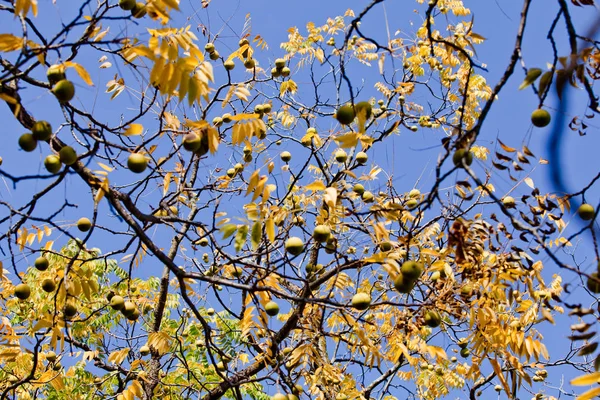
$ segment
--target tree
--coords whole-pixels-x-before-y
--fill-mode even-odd
[[[6,25],[0,35],[1,99],[6,105],[3,117],[14,120],[29,132],[21,136],[4,131],[3,157],[17,159],[0,170],[11,195],[0,199],[4,265],[1,284],[0,397],[5,398],[325,399],[416,398],[434,399],[458,391],[472,399],[497,391],[512,399],[529,392],[540,398],[574,391],[544,383],[554,370],[582,375],[572,384],[595,385],[581,399],[599,394],[597,364],[579,356],[595,355],[597,344],[591,331],[596,311],[564,300],[563,279],[577,277],[587,295],[600,292],[596,271],[563,251],[574,238],[592,239],[597,260],[595,206],[582,212],[585,227],[569,236],[570,209],[587,200],[597,179],[572,192],[566,192],[558,153],[537,157],[524,142],[483,144],[478,139],[498,96],[509,84],[520,84],[540,101],[532,117],[533,129],[543,129],[555,115],[545,107],[554,87],[561,104],[552,132],[555,139],[562,134],[571,86],[580,85],[592,113],[598,113],[596,90],[598,43],[570,14],[574,7],[591,8],[592,0],[557,0],[558,13],[549,17],[553,61],[547,71],[526,64],[522,49],[532,1],[524,0],[512,55],[497,83],[489,86],[475,51],[485,42],[464,2],[443,0],[414,3],[423,21],[411,37],[371,33],[367,18],[387,1],[373,0],[360,10],[291,29],[278,50],[270,49],[265,38],[253,32],[248,15],[233,39],[203,24],[196,29],[189,21],[219,5],[206,0],[192,7],[173,0],[83,2],[76,10],[61,10],[61,22],[44,16],[54,6],[30,0],[10,0],[0,6]],[[418,155],[407,166],[432,176],[409,184],[399,180],[395,163],[380,155],[416,131],[427,137],[444,133],[435,166],[420,165]],[[566,308],[574,319],[571,352],[549,347],[544,335]],[[535,185],[531,173],[549,157],[556,187]],[[557,22],[565,22],[568,53],[563,56]],[[572,119],[570,129],[586,130],[585,115]],[[524,80],[516,76],[519,63],[524,66]],[[589,305],[596,298],[581,296]]]

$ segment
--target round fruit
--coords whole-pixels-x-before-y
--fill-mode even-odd
[[[346,162],[347,158],[347,153],[343,150],[341,149],[336,151],[335,156],[336,161],[342,163]]]
[[[51,90],[60,103],[64,103],[68,102],[73,98],[75,93],[75,89],[73,84],[70,80],[63,79],[55,84]]]
[[[442,320],[440,314],[435,311],[430,310],[425,313],[424,319],[426,325],[433,328],[438,327],[441,323]]]
[[[206,247],[209,243],[208,238],[204,237],[205,238],[201,238],[198,242],[199,245],[203,247]]]
[[[204,50],[208,53],[213,53],[215,51],[215,47],[213,43],[207,43],[204,48]]]
[[[271,112],[272,108],[272,107],[271,103],[266,103],[262,105],[263,107],[263,112],[267,114]]]
[[[140,347],[139,351],[141,356],[148,356],[146,355],[150,354],[150,348],[146,345],[144,345]]]
[[[288,77],[291,73],[291,71],[289,67],[283,67],[280,72],[282,77]]]
[[[595,273],[590,274],[590,278],[587,279],[587,285],[586,285],[589,290],[594,293],[600,293],[600,278],[597,272],[593,272]],[[599,281],[597,283],[596,279],[597,280]]]
[[[366,293],[361,292],[354,295],[351,302],[352,303],[352,307],[358,310],[362,311],[368,309],[371,303],[371,297]]]
[[[49,155],[45,158],[44,163],[44,165],[47,171],[52,174],[55,174],[59,172],[62,166],[59,156],[53,155]]]
[[[417,207],[419,203],[420,202],[416,199],[411,198],[405,202],[405,205],[407,209],[411,210]]]
[[[127,315],[125,315],[126,318],[131,321],[134,321],[138,319],[140,314],[139,310],[136,307],[132,312]]]
[[[412,199],[416,199],[420,198],[421,194],[421,192],[417,189],[413,189],[408,193],[408,197]]]
[[[316,241],[321,243],[326,242],[329,238],[331,234],[331,231],[329,227],[325,225],[317,225],[314,230],[313,233],[313,237]]]
[[[53,351],[48,351],[45,356],[45,357],[47,361],[52,362],[56,361],[57,357],[56,353]]]
[[[423,272],[423,266],[421,263],[414,261],[405,261],[401,267],[401,271],[404,276],[407,279],[415,281],[420,277]]]
[[[398,274],[394,281],[394,286],[397,291],[401,293],[407,294],[411,292],[415,286],[415,282],[416,281],[405,278],[401,273],[399,274]]]
[[[279,58],[275,60],[275,67],[280,70],[285,67],[285,59],[281,58]]]
[[[65,71],[65,67],[64,66],[59,64],[55,64],[50,66],[47,71],[47,77],[50,84],[53,85],[62,80],[66,79]]]
[[[473,155],[469,150],[465,149],[457,149],[453,155],[453,161],[454,165],[462,168],[463,166],[463,161],[468,166],[472,164],[473,160]]]
[[[129,301],[125,301],[121,310],[122,314],[126,316],[130,315],[135,312],[136,308],[135,304],[133,302]]]
[[[216,364],[216,368],[217,370],[222,372],[226,370],[226,367],[224,363],[223,362],[219,362]]]
[[[281,74],[280,70],[276,69],[277,68],[272,68],[271,73],[271,74],[273,78],[277,78],[281,76]]]
[[[131,10],[131,15],[135,18],[143,18],[146,14],[146,7],[144,3],[138,2],[137,1],[135,5]]]
[[[271,397],[271,400],[288,400],[288,396],[284,394],[281,393],[277,393]]]
[[[195,152],[200,148],[201,144],[201,140],[200,136],[195,133],[191,132],[185,135],[182,143],[184,148],[189,151],[194,152]]]
[[[359,164],[364,165],[368,160],[368,155],[364,152],[360,152],[355,155],[356,162],[357,161]]]
[[[354,108],[350,105],[344,105],[338,109],[335,115],[335,117],[338,121],[339,123],[343,125],[347,125],[352,123],[356,116]]]
[[[243,268],[239,267],[234,267],[232,271],[231,270],[231,275],[236,278],[240,278],[243,274],[244,271]]]
[[[236,173],[242,172],[244,170],[244,166],[240,163],[236,163],[234,166],[234,171],[235,169]]]
[[[276,302],[272,301],[270,301],[266,303],[265,308],[265,312],[270,316],[276,316],[279,312],[279,306]]]
[[[136,1],[134,0],[120,0],[119,3],[119,7],[124,10],[128,11],[132,10],[135,6],[136,5]]]
[[[285,151],[280,154],[280,156],[281,160],[287,163],[288,162],[291,160],[292,156],[290,152],[286,151]]]
[[[118,311],[124,308],[125,301],[123,297],[118,295],[114,295],[110,300],[110,307],[113,309]]]
[[[236,173],[235,169],[231,168],[227,170],[226,173],[229,178],[233,178],[234,177]]]
[[[37,146],[37,141],[32,134],[28,133],[24,133],[26,134],[21,135],[18,141],[19,146],[25,151],[30,152],[35,150]]]
[[[27,284],[21,283],[16,286],[15,289],[14,293],[17,298],[21,300],[23,300],[27,299],[30,295],[31,291],[30,292],[30,288]]]
[[[215,314],[215,312],[214,308],[209,308],[207,310],[206,309],[207,315],[211,316]]]
[[[366,203],[370,203],[374,201],[374,195],[369,191],[364,191],[361,197],[362,197],[362,200]]]
[[[302,240],[298,237],[291,237],[286,240],[285,244],[285,248],[287,252],[295,256],[296,256],[302,253],[304,249],[304,244]]]
[[[34,267],[40,271],[44,271],[49,267],[49,263],[48,259],[42,256],[43,257],[38,257],[34,262]]]
[[[461,296],[468,298],[472,296],[473,292],[473,287],[472,283],[466,283],[463,287],[462,285],[460,292]]]
[[[365,188],[364,187],[362,184],[355,184],[353,187],[353,191],[358,194],[361,195],[365,192]]]
[[[548,111],[547,111],[543,109],[536,109],[531,115],[531,120],[533,125],[537,127],[543,127],[547,126],[550,122],[551,120],[551,116]]]
[[[502,391],[502,386],[500,385],[495,385],[494,388],[494,390],[498,392]]]
[[[254,59],[250,58],[249,58],[244,61],[244,65],[246,69],[254,69],[256,64]]]
[[[67,303],[66,305],[65,303],[64,314],[67,318],[70,318],[76,315],[77,314],[77,310],[76,306],[71,303]]]
[[[457,343],[460,348],[463,349],[467,347],[468,345],[468,340],[465,338],[460,338]]]
[[[59,150],[59,158],[62,163],[68,166],[73,165],[77,160],[77,154],[73,148],[69,146],[66,146]]]
[[[577,212],[580,218],[587,221],[593,219],[595,214],[595,210],[593,206],[589,204],[584,203],[578,208]]]
[[[441,278],[441,274],[440,271],[435,271],[431,274],[430,279],[430,280],[435,282]]]
[[[77,222],[77,227],[80,231],[85,232],[89,231],[90,230],[92,225],[91,221],[87,218],[85,217],[81,217]]]
[[[233,60],[228,60],[224,62],[224,66],[226,70],[230,71],[234,69],[235,68],[235,64]]]
[[[358,115],[364,112],[365,118],[367,120],[371,117],[372,111],[372,107],[370,103],[365,101],[361,102],[360,102],[355,105],[356,114]]]
[[[214,61],[219,59],[220,58],[220,54],[216,51],[215,51],[211,53],[210,52],[209,58]]]
[[[230,123],[232,121],[231,117],[233,116],[229,113],[226,113],[222,115],[222,121],[225,123]]]
[[[214,117],[212,121],[213,125],[215,125],[217,127],[221,126],[223,123],[223,119],[220,117]]]
[[[509,196],[505,196],[502,200],[503,204],[506,208],[515,208],[516,205],[515,200],[513,197]]]
[[[36,121],[32,127],[32,131],[33,137],[37,140],[45,140],[43,141],[49,140],[52,134],[52,129],[50,124],[46,121]]]
[[[138,153],[133,153],[129,155],[127,163],[128,167],[132,172],[137,173],[142,173],[147,167],[147,161],[146,157],[142,154]]]
[[[470,350],[467,348],[462,348],[460,352],[460,355],[464,358],[468,358],[470,354]]]

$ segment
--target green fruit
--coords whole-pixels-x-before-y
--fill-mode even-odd
[[[460,355],[464,358],[468,358],[470,354],[470,350],[467,348],[462,348],[460,352]]]
[[[394,286],[395,288],[398,292],[406,294],[410,293],[413,289],[415,285],[415,281],[405,278],[402,273],[398,274],[394,281]]]
[[[363,152],[360,152],[355,155],[355,159],[359,164],[364,165],[368,160],[368,156],[367,154]]]
[[[288,400],[288,396],[284,394],[280,393],[274,394],[276,395],[271,396],[271,400]]]
[[[347,153],[343,150],[341,149],[336,151],[335,156],[336,161],[342,163],[346,162],[347,158]]]
[[[283,67],[280,72],[282,77],[288,77],[291,73],[291,71],[289,67]]]
[[[286,61],[285,63],[285,59],[281,58],[279,58],[275,60],[275,67],[280,70],[285,67]]]
[[[31,291],[30,292],[30,288],[27,284],[21,283],[16,286],[14,292],[15,295],[18,299],[23,300],[27,299],[30,295]]]
[[[216,369],[221,372],[225,371],[226,370],[226,366],[225,365],[223,362],[218,362],[216,365]]]
[[[215,47],[213,43],[207,43],[204,48],[204,50],[208,53],[213,53],[215,51]]]
[[[495,391],[498,392],[502,391],[502,386],[500,385],[495,385],[494,388]]]
[[[109,301],[110,301],[110,306],[113,310],[117,310],[118,311],[124,308],[125,302],[124,298],[118,295],[114,295]]]
[[[233,60],[227,60],[224,62],[224,66],[226,70],[230,71],[234,69],[235,68],[235,64]]]
[[[40,257],[38,257],[34,262],[34,267],[40,271],[45,271],[49,266],[49,262],[47,258],[42,256]]]
[[[150,350],[149,346],[145,345],[144,345],[140,347],[139,351],[141,356],[148,356],[146,355],[150,354]]]
[[[434,328],[439,326],[440,325],[442,320],[440,315],[437,311],[428,310],[425,314],[424,316],[425,324],[430,327]]]
[[[124,316],[128,319],[128,320],[133,321],[137,320],[139,317],[140,313],[138,309],[136,308],[129,314]]]
[[[59,64],[55,64],[50,66],[47,71],[47,77],[50,84],[53,85],[62,80],[66,79],[65,71],[65,67],[63,65]]]
[[[391,250],[393,246],[392,247],[392,243],[385,241],[387,242],[383,242],[379,243],[379,248],[382,250],[380,251],[386,252]]]
[[[408,210],[412,210],[416,208],[418,206],[419,202],[417,199],[411,198],[405,202],[405,205]]]
[[[255,68],[256,64],[254,59],[253,58],[249,58],[244,61],[244,65],[246,69],[251,69]]]
[[[355,105],[354,109],[355,107],[356,115],[363,113],[364,113],[365,117],[366,121],[367,120],[371,117],[372,113],[372,107],[370,103],[365,101],[364,101],[356,104]]]
[[[208,246],[209,243],[208,238],[204,237],[205,238],[201,238],[197,243],[201,246],[204,247]]]
[[[435,271],[431,274],[430,279],[430,280],[435,282],[441,278],[441,274],[440,271]]]
[[[515,200],[514,198],[510,196],[507,196],[502,199],[503,205],[507,208],[515,208],[516,205]]]
[[[281,74],[280,70],[276,69],[277,68],[272,68],[271,73],[271,74],[273,78],[277,78],[281,76]]]
[[[280,156],[281,160],[287,163],[288,162],[291,160],[292,156],[290,152],[286,151],[285,151],[280,154]]]
[[[85,217],[81,217],[77,222],[77,228],[82,232],[86,232],[90,230],[92,225],[91,221],[87,218]]]
[[[404,277],[409,280],[416,281],[420,277],[423,272],[423,266],[421,263],[413,261],[405,261],[401,267],[401,271]]]
[[[134,303],[130,301],[125,301],[121,310],[122,314],[126,316],[130,315],[134,313],[136,309],[136,307]]]
[[[47,171],[52,174],[56,174],[57,173],[61,170],[62,164],[58,155],[49,155],[45,158],[44,163],[44,165]]]
[[[56,285],[54,284],[54,280],[50,278],[47,278],[42,281],[42,290],[47,293],[54,292],[54,289],[56,289]]]
[[[353,191],[358,194],[361,195],[365,192],[365,188],[364,187],[362,184],[355,184],[353,187]]]
[[[265,114],[271,113],[272,107],[271,103],[266,103],[261,106],[263,106],[263,110]]]
[[[244,166],[240,163],[236,163],[234,166],[234,171],[235,169],[236,173],[242,172],[244,170]]]
[[[128,167],[132,172],[137,173],[142,173],[147,167],[147,161],[146,157],[142,154],[138,153],[133,153],[129,155],[127,163]]]
[[[457,343],[460,348],[463,349],[467,347],[468,345],[468,340],[465,338],[461,338],[463,339],[459,339]]]
[[[187,134],[184,137],[182,144],[185,149],[189,151],[194,152],[198,151],[201,145],[201,140],[200,136],[195,133],[191,132]]]
[[[234,168],[231,168],[227,170],[226,173],[229,178],[233,178],[235,176],[236,172]]]
[[[63,79],[55,84],[51,90],[60,103],[64,103],[69,102],[73,98],[75,93],[75,89],[73,84],[70,80]]]
[[[128,11],[132,10],[135,6],[136,5],[136,1],[134,0],[120,0],[119,3],[119,7],[124,10]]]
[[[47,361],[52,362],[56,361],[57,357],[56,353],[53,351],[48,351],[45,356],[45,357]]]
[[[59,158],[62,163],[68,166],[73,165],[77,160],[77,154],[73,148],[69,146],[64,146],[66,147],[61,148],[59,152]]]
[[[351,302],[353,308],[354,308],[361,311],[368,309],[371,303],[371,297],[366,293],[361,292],[354,295]]]
[[[64,313],[65,317],[70,318],[76,315],[77,313],[77,309],[75,305],[71,303],[66,303],[64,309]]]
[[[140,2],[136,2],[135,6],[131,9],[131,15],[135,18],[143,18],[146,14],[146,8],[145,4]]]
[[[547,111],[543,109],[536,109],[531,115],[531,120],[533,125],[537,127],[544,127],[548,125],[551,121],[551,116],[548,111]]]
[[[265,308],[265,312],[270,316],[276,316],[279,312],[279,306],[276,302],[272,301],[270,301],[266,303]]]
[[[209,54],[209,58],[214,61],[218,60],[220,58],[220,54],[216,51],[213,52]]]
[[[472,296],[473,292],[473,287],[472,283],[466,283],[466,284],[462,286],[460,292],[461,296],[468,298]]]
[[[587,221],[593,219],[595,215],[595,210],[593,206],[589,204],[584,203],[578,208],[577,212],[580,218]]]
[[[316,241],[321,243],[326,242],[329,238],[331,234],[331,231],[329,227],[325,225],[317,225],[314,230],[313,233],[313,237]]]
[[[41,140],[45,141],[50,139],[53,132],[50,124],[46,121],[36,121],[32,128],[32,133],[33,137],[37,140]]]
[[[421,195],[421,192],[417,189],[413,189],[408,193],[408,197],[412,199],[419,199]]]
[[[287,252],[294,256],[296,256],[300,254],[304,251],[304,244],[302,240],[298,237],[291,237],[286,240],[285,244],[285,248]]]
[[[27,152],[31,152],[35,150],[37,146],[37,141],[32,134],[28,133],[24,133],[26,134],[21,135],[18,141],[18,143],[21,148],[22,149]]]
[[[588,278],[586,286],[592,293],[600,293],[600,283],[595,281],[592,277],[600,281],[599,273],[595,272],[591,274],[590,273],[591,278]]]
[[[350,105],[344,105],[338,109],[335,115],[335,117],[341,125],[348,125],[352,123],[356,116],[354,108]]]
[[[468,166],[472,164],[473,160],[473,153],[466,149],[457,149],[453,155],[453,161],[454,165],[462,168],[463,166],[463,161]]]
[[[232,115],[230,113],[226,113],[222,115],[222,121],[225,123],[230,123],[232,120]]]
[[[366,203],[370,203],[374,201],[374,195],[369,191],[364,191],[361,197],[362,197],[362,200]]]
[[[214,308],[209,308],[207,310],[206,309],[207,315],[211,316],[215,314],[215,312]]]

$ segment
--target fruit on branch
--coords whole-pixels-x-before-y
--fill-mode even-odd
[[[442,320],[440,315],[437,311],[429,310],[425,312],[424,319],[426,325],[433,328],[438,327],[441,323]]]
[[[281,393],[277,393],[271,397],[271,400],[288,400],[288,396],[285,394]]]
[[[236,173],[242,172],[244,170],[244,166],[240,163],[236,163],[234,166],[234,171],[235,169]]]
[[[385,241],[380,243],[379,242],[379,247],[381,251],[386,252],[391,250],[393,246],[392,247],[392,243]]]
[[[367,120],[371,117],[372,113],[372,107],[370,103],[366,101],[364,101],[356,104],[354,108],[356,113],[356,115],[360,115],[362,112],[365,116],[365,120]]]
[[[273,78],[277,78],[281,76],[281,74],[280,70],[276,69],[277,68],[272,68],[271,73],[271,74]]]
[[[362,200],[366,203],[370,203],[374,201],[374,195],[369,191],[364,191],[361,197],[362,197]]]
[[[280,154],[280,156],[281,160],[287,163],[291,160],[292,156],[290,152],[289,151],[285,151]]]
[[[285,59],[281,58],[279,58],[275,60],[275,67],[279,70],[283,69],[285,67],[285,63],[286,65]]]
[[[544,127],[548,125],[551,121],[551,116],[549,112],[543,109],[537,109],[532,112],[531,117],[531,121],[534,126],[539,127]]]
[[[59,172],[62,166],[59,156],[53,155],[49,155],[45,158],[44,163],[44,165],[47,171],[51,173],[51,174],[55,174]]]
[[[361,195],[365,192],[365,189],[363,185],[358,183],[353,186],[353,191],[358,194]]]
[[[34,267],[40,271],[46,271],[49,266],[49,262],[47,258],[42,256],[37,258],[36,259],[34,262]]]
[[[118,295],[114,295],[110,300],[110,306],[113,310],[117,310],[118,311],[124,308],[125,301],[123,297]]]
[[[65,146],[59,150],[59,158],[61,162],[62,163],[68,166],[73,165],[77,160],[77,154],[75,150],[71,147],[69,146]]]
[[[204,48],[205,51],[210,54],[211,52],[212,54],[215,50],[215,47],[213,43],[207,43]]]
[[[252,58],[248,58],[244,61],[244,65],[246,69],[251,69],[255,68],[256,64],[254,59]]]
[[[231,168],[227,170],[226,173],[229,178],[233,178],[235,176],[236,172],[237,171],[233,168]]]
[[[272,111],[272,107],[271,103],[265,103],[261,106],[263,106],[263,110],[266,115]]]
[[[281,70],[281,76],[286,77],[288,77],[291,73],[291,71],[289,67],[283,67]]]
[[[242,267],[237,267],[237,266],[233,268],[231,272],[231,275],[236,278],[240,278],[243,274],[244,270]]]
[[[226,371],[226,367],[224,363],[222,362],[218,362],[216,365],[216,369],[221,372]]]
[[[208,238],[204,237],[202,238],[197,242],[200,246],[204,247],[208,246],[209,243]]]
[[[368,155],[364,152],[360,151],[362,152],[358,152],[355,156],[355,159],[359,164],[364,165],[368,160]]]
[[[472,165],[473,159],[473,153],[472,153],[467,149],[459,149],[454,152],[452,160],[453,160],[454,165],[459,167],[462,168],[463,166],[463,161],[468,166]]]
[[[416,199],[412,198],[405,202],[405,205],[407,209],[411,210],[417,207],[419,203],[420,202]]]
[[[318,242],[322,243],[326,242],[329,238],[331,234],[331,231],[329,227],[325,225],[317,225],[314,230],[313,233],[313,238]]]
[[[125,316],[127,316],[132,314],[135,312],[136,308],[135,304],[131,301],[127,300],[129,301],[125,301],[122,308],[121,309],[121,313]]]
[[[219,59],[220,58],[220,54],[216,51],[213,52],[209,54],[209,58],[214,61]]]
[[[460,354],[463,358],[468,358],[470,355],[470,351],[467,347],[461,349]]]
[[[64,103],[69,102],[73,98],[75,93],[75,89],[73,83],[67,79],[63,79],[56,83],[51,90],[52,92],[59,102]]]
[[[410,260],[404,262],[401,267],[401,271],[404,277],[410,280],[416,281],[420,277],[423,272],[423,267],[422,263]]]
[[[595,273],[590,274],[590,278],[587,279],[586,285],[588,289],[589,290],[593,293],[600,293],[600,278],[597,272],[593,272]]]
[[[410,293],[413,289],[415,285],[415,281],[405,278],[401,272],[400,274],[398,274],[394,280],[394,286],[397,291],[401,293],[406,294]]]
[[[337,111],[335,115],[335,117],[339,123],[343,125],[347,125],[351,124],[354,120],[356,116],[355,110],[353,106],[351,105],[342,105]]]
[[[25,284],[26,283],[21,283],[16,286],[14,292],[15,295],[18,299],[23,300],[28,299],[31,293],[29,285]]]
[[[146,157],[142,154],[138,153],[133,153],[129,155],[127,163],[128,167],[132,172],[137,173],[142,173],[147,167],[147,161]]]
[[[32,134],[28,133],[24,133],[26,134],[21,135],[18,140],[18,143],[21,148],[22,149],[27,152],[31,152],[35,150],[37,146],[37,141]]]
[[[182,143],[184,148],[189,151],[194,152],[198,151],[201,145],[201,139],[199,135],[193,132],[191,132],[185,135]]]
[[[421,195],[421,192],[417,189],[413,189],[408,193],[408,197],[412,199],[419,199]]]
[[[63,311],[65,316],[65,317],[70,318],[76,315],[78,311],[76,306],[74,304],[70,303],[66,303]]]
[[[33,137],[37,140],[42,140],[44,141],[49,140],[52,134],[52,129],[50,124],[46,121],[41,120],[35,122],[32,128],[32,133]]]
[[[85,217],[81,217],[77,222],[77,228],[82,232],[86,232],[90,230],[92,225],[91,221],[87,218]]]
[[[276,316],[279,312],[279,306],[276,302],[272,301],[270,301],[265,304],[265,312],[270,316]]]
[[[285,244],[285,248],[287,252],[294,256],[296,256],[300,254],[304,251],[304,244],[301,238],[297,237],[291,237],[286,240]]]
[[[128,319],[128,320],[133,321],[137,320],[139,317],[140,313],[138,309],[136,307],[132,312],[124,316]]]
[[[143,18],[146,14],[146,8],[145,4],[140,2],[136,2],[135,6],[131,9],[131,15],[135,18]]]
[[[336,151],[335,156],[336,161],[342,163],[346,162],[347,158],[347,153],[342,149],[340,149]]]
[[[235,68],[235,64],[233,60],[226,60],[223,65],[224,65],[225,69],[229,71],[233,70]]]
[[[130,11],[135,7],[136,3],[136,1],[134,0],[120,0],[119,3],[119,7],[124,10],[126,11]]]
[[[149,346],[145,345],[144,345],[140,347],[139,351],[141,356],[148,356],[146,355],[150,354],[150,350]]]
[[[367,309],[368,309],[371,304],[371,298],[368,293],[361,292],[359,293],[358,293],[353,296],[351,301],[352,307],[358,310],[363,311]]]
[[[230,113],[226,113],[222,115],[222,121],[225,123],[230,123],[232,120],[232,115]]]
[[[56,353],[53,351],[48,351],[45,356],[45,357],[47,361],[52,362],[56,361],[57,357]]]
[[[503,205],[507,208],[514,208],[516,207],[516,203],[514,198],[510,196],[505,196],[502,200]]]
[[[50,84],[53,85],[62,80],[66,79],[65,68],[63,65],[59,64],[54,64],[56,65],[51,65],[48,69],[46,75]]]
[[[585,203],[578,208],[577,212],[580,218],[587,221],[593,219],[595,214],[595,210],[593,206],[589,204]]]

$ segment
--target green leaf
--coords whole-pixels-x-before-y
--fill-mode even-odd
[[[251,241],[253,249],[256,250],[260,244],[262,237],[262,224],[260,221],[256,221],[253,225],[251,235]]]
[[[532,68],[530,69],[529,69],[525,78],[521,85],[519,86],[519,90],[521,90],[527,87],[536,81],[538,77],[542,74],[542,70],[538,68]]]
[[[235,233],[237,229],[237,225],[233,224],[226,224],[220,228],[220,230],[223,234],[223,239],[226,239],[231,236]]]

